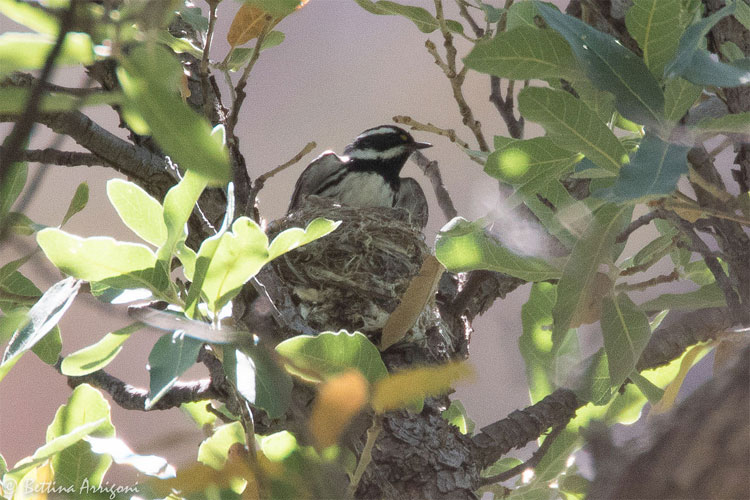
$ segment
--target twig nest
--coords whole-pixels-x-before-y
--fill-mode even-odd
[[[377,343],[382,328],[392,311],[396,308],[412,277],[418,274],[422,262],[430,252],[419,229],[407,222],[409,216],[404,210],[381,207],[363,209],[343,206],[318,197],[310,197],[304,207],[273,223],[269,231],[270,237],[290,227],[303,227],[317,216],[342,221],[341,225],[329,235],[288,253],[273,261],[274,270],[284,284],[306,323],[315,331],[336,330],[361,331]],[[439,320],[434,307],[428,307],[412,330],[422,330],[422,334],[410,331],[410,336],[424,336],[424,330]]]

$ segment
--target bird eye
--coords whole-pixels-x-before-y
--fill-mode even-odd
[[[406,142],[408,141],[408,137],[404,134],[403,134],[401,135],[400,136],[401,140]]]

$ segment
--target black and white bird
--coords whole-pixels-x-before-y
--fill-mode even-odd
[[[344,151],[344,155],[340,156],[327,150],[309,164],[297,181],[288,211],[291,212],[301,207],[308,196],[313,195],[334,200],[353,207],[388,207],[401,208],[407,211],[411,222],[421,228],[427,222],[427,204],[425,196],[417,181],[411,178],[401,178],[400,173],[409,156],[416,150],[431,147],[430,143],[416,142],[408,132],[396,126],[384,125],[363,131]]]

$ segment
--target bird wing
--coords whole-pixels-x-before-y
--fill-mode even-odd
[[[325,151],[308,165],[297,180],[288,210],[288,213],[301,207],[303,202],[306,197],[317,192],[319,188],[325,184],[327,179],[339,171],[344,163],[342,159],[332,151]]]
[[[426,226],[429,214],[427,201],[424,193],[418,182],[412,178],[400,178],[400,186],[393,207],[406,210],[409,214],[409,222],[414,225],[422,229]]]

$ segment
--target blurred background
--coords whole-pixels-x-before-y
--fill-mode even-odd
[[[463,126],[449,83],[423,46],[428,38],[443,48],[440,33],[423,34],[405,17],[371,15],[351,0],[311,0],[307,6],[282,21],[275,29],[285,32],[286,40],[279,46],[263,52],[250,77],[238,133],[252,179],[291,159],[308,141],[316,141],[319,147],[296,165],[269,180],[259,196],[261,213],[268,221],[284,215],[296,179],[307,163],[327,148],[339,152],[362,130],[391,122],[394,115],[407,115],[418,121],[456,130],[458,136],[476,148],[471,132]],[[528,285],[497,302],[485,315],[475,320],[469,359],[476,368],[476,380],[460,385],[453,397],[461,400],[479,428],[529,404],[524,368],[516,342],[521,333],[520,308],[528,296]],[[58,408],[71,394],[64,378],[32,354],[25,355],[0,385],[0,451],[10,466],[44,443],[46,429]],[[66,231],[85,236],[106,235],[125,240],[138,241],[120,222],[106,197],[105,182],[118,173],[102,168],[50,166],[45,170],[25,212],[38,224],[57,225],[79,182],[88,181],[91,197],[87,208],[66,224]],[[138,453],[162,455],[174,466],[194,461],[202,434],[181,410],[131,412],[113,405],[113,422],[120,436]],[[415,131],[415,139],[435,144],[425,155],[439,163],[445,184],[461,216],[471,220],[486,215],[498,201],[498,184],[482,173],[482,169],[446,138]],[[92,343],[106,333],[129,323],[124,306],[104,307],[90,296],[81,295],[62,321],[63,356]],[[144,330],[133,335],[107,371],[133,385],[148,388],[147,356],[157,336]],[[502,121],[489,100],[489,77],[469,72],[463,91],[489,141],[493,135],[508,135]],[[436,232],[447,222],[436,204],[433,191],[417,166],[409,162],[401,175],[419,179],[430,202],[431,217],[424,237],[433,246]],[[229,47],[224,37],[240,2],[226,0],[220,4],[217,37],[212,48],[212,60],[222,60]],[[39,254],[21,269],[42,291],[62,277]],[[34,240],[25,236],[1,243],[0,264],[34,251]],[[531,230],[501,224],[499,231],[522,246],[532,249],[538,236]],[[125,138],[114,112],[105,108],[92,108],[86,112],[99,124]],[[57,71],[55,82],[72,86],[81,84],[86,75],[75,71]],[[43,127],[37,126],[31,148],[47,148],[56,137]],[[113,468],[106,478],[110,481],[135,481],[129,468]],[[23,29],[2,17],[0,32]],[[448,17],[459,19],[454,2],[444,2]],[[411,0],[407,3],[435,10],[432,0]],[[467,54],[469,43],[456,37],[460,57]],[[527,123],[526,139],[544,132]],[[188,379],[206,376],[196,367],[183,378]],[[58,149],[79,149],[67,139]],[[0,123],[0,137],[5,137],[11,126]],[[38,165],[30,165],[30,179],[40,171]],[[518,457],[529,457],[529,450],[521,450]],[[208,5],[197,2],[204,14]],[[502,7],[503,2],[496,0],[488,2]],[[556,1],[561,8],[568,2]]]

